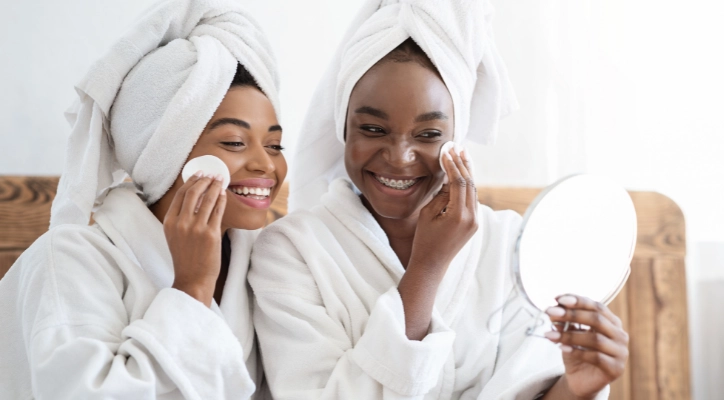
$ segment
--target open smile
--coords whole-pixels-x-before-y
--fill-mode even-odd
[[[230,184],[228,190],[233,193],[235,198],[247,205],[254,208],[267,208],[271,205],[271,200],[270,196],[276,183],[274,180],[268,179],[254,178],[256,179],[248,179]]]
[[[403,195],[407,195],[415,191],[418,186],[417,184],[425,177],[411,177],[387,176],[368,171],[368,172],[377,184],[376,186],[382,190],[385,194],[398,196]]]

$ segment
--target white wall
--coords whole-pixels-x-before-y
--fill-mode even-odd
[[[707,399],[724,392],[722,373],[724,322],[720,306],[718,315],[701,315],[704,303],[722,301],[701,288],[724,283],[724,62],[721,40],[724,36],[724,7],[719,1],[693,0],[683,3],[670,0],[549,0],[541,3],[522,0],[492,0],[497,8],[495,27],[499,49],[506,60],[522,109],[503,122],[498,144],[488,148],[470,145],[477,158],[477,179],[486,184],[542,186],[573,172],[591,172],[609,174],[630,189],[659,191],[674,199],[682,208],[687,219],[693,376],[696,399]],[[62,114],[74,97],[72,86],[90,65],[152,0],[100,1],[81,0],[65,1],[35,0],[27,2],[3,0],[0,11],[0,174],[58,174],[62,171],[64,146],[69,130]],[[246,0],[270,37],[281,67],[283,122],[288,158],[292,155],[308,101],[334,49],[362,0]]]
[[[0,174],[28,174],[59,175],[63,168],[65,143],[70,130],[62,114],[74,99],[73,85],[82,77],[92,62],[102,55],[142,11],[156,1],[150,0],[98,1],[84,0],[62,1],[48,0],[16,1],[2,0],[0,7],[0,130]],[[291,158],[296,137],[310,98],[334,50],[362,1],[358,0],[316,0],[306,1],[280,0],[243,0],[262,25],[271,42],[281,69],[282,80],[280,93],[283,112],[282,123],[286,133],[284,143],[288,148],[287,157]]]

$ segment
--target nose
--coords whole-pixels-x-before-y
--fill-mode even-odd
[[[267,152],[265,148],[262,144],[256,144],[249,146],[246,152],[248,156],[246,167],[247,170],[252,171],[266,173],[273,172],[275,169],[275,165],[271,157]]]
[[[397,139],[388,145],[383,153],[385,160],[391,165],[397,167],[404,167],[416,160],[416,151],[415,146],[404,139]]]

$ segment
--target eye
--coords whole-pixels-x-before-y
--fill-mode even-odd
[[[359,127],[361,130],[377,135],[382,135],[386,133],[383,128],[373,125],[363,125]]]
[[[438,131],[425,131],[421,133],[417,136],[419,137],[427,139],[432,139],[437,138],[442,136],[442,132]]]
[[[286,149],[282,146],[280,145],[270,145],[265,147],[272,149],[276,151],[282,151]]]
[[[242,142],[221,142],[224,146],[238,148],[245,145],[244,144],[243,142]]]

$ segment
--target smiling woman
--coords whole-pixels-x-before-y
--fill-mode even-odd
[[[444,174],[438,162],[440,144],[453,139],[453,106],[452,99],[438,72],[414,41],[408,39],[375,65],[357,82],[350,98],[346,124],[345,167],[350,178],[378,218],[406,219],[430,201],[436,190],[441,186]]]
[[[263,33],[246,11],[234,2],[222,0],[165,0],[151,8],[90,70],[77,87],[78,101],[71,116],[73,123],[66,164],[52,208],[51,229],[26,250],[0,282],[0,305],[4,321],[0,326],[0,398],[41,398],[70,399],[96,397],[120,399],[156,398],[247,399],[260,396],[255,386],[263,382],[258,362],[246,276],[252,243],[265,222],[266,211],[281,187],[287,169],[281,146],[282,131],[277,118],[278,105],[276,64]],[[184,183],[181,172],[188,159],[209,155],[220,158],[230,173],[231,185],[225,190],[221,176],[205,176],[199,171]],[[113,181],[128,174],[132,182]],[[88,227],[92,210],[95,223]]]
[[[188,156],[188,160],[204,155],[214,155],[223,161],[229,169],[231,178],[228,190],[232,201],[228,201],[221,224],[222,232],[230,228],[251,230],[261,228],[265,223],[267,210],[278,193],[287,171],[287,165],[281,147],[282,129],[278,122],[274,107],[245,68],[239,64],[230,88]],[[166,194],[150,208],[162,221],[178,190],[184,185],[180,175]]]
[[[255,298],[254,318],[267,380],[275,399],[480,399],[606,399],[609,383],[620,375],[627,356],[627,338],[615,316],[602,305],[578,296],[562,296],[548,313],[554,321],[581,322],[593,327],[593,333],[546,333],[541,326],[530,336],[524,330],[533,324],[520,311],[522,298],[511,296],[516,282],[509,269],[522,217],[511,211],[495,211],[478,203],[469,155],[459,145],[465,138],[494,139],[498,121],[512,102],[504,69],[488,31],[490,11],[485,1],[368,1],[342,45],[309,110],[308,123],[302,136],[289,199],[309,209],[294,212],[266,228],[255,242],[249,279]],[[502,329],[504,321],[512,321],[511,329]],[[443,145],[454,140],[452,149]]]

